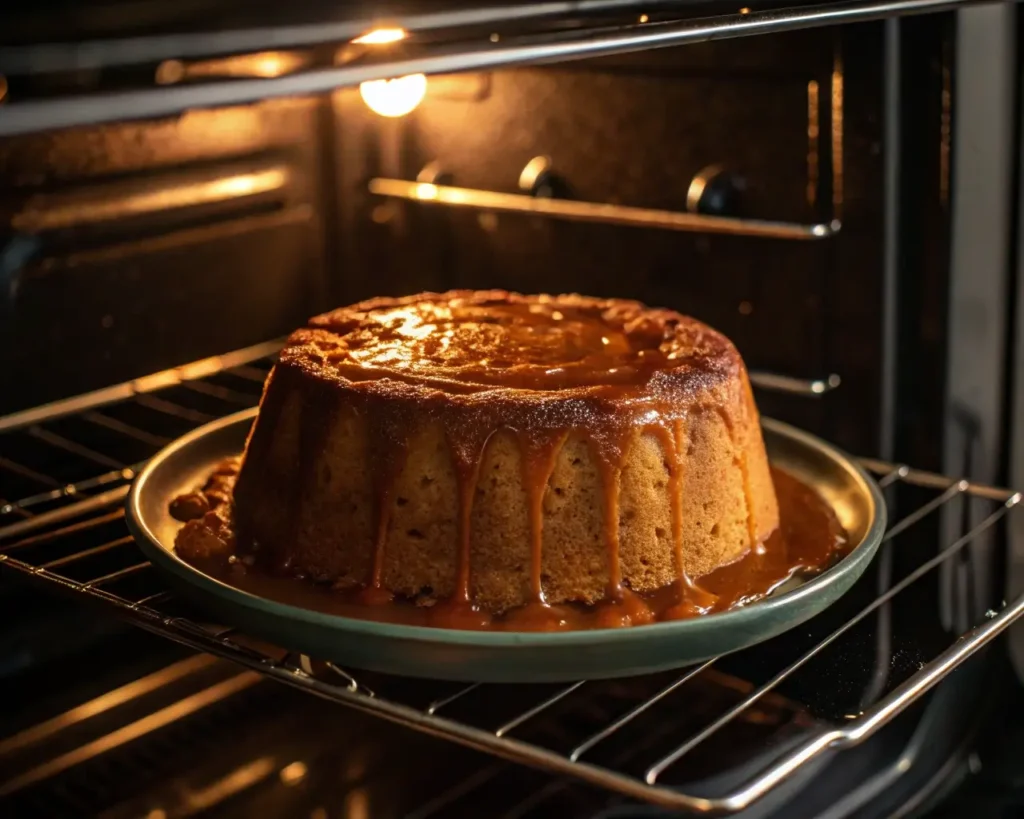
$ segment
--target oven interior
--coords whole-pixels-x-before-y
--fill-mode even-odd
[[[721,23],[724,39],[657,49],[620,49],[566,62],[488,66],[294,96],[267,87],[266,99],[203,106],[201,92],[358,67],[376,53],[352,33],[394,30],[303,9],[324,31],[298,46],[196,55],[203,42],[260,31],[281,9],[220,7],[225,20],[148,17],[136,7],[123,20],[77,10],[50,24],[29,13],[13,18],[0,48],[0,365],[0,665],[0,686],[10,704],[0,728],[0,794],[7,815],[133,817],[652,816],[674,811],[759,816],[884,816],[959,810],[969,780],[995,811],[1021,804],[1007,754],[990,729],[1019,711],[1019,688],[1001,638],[1024,608],[1002,585],[1008,520],[1019,516],[1005,453],[992,474],[974,474],[975,447],[1001,447],[968,411],[954,416],[965,451],[947,456],[953,257],[959,16],[955,11],[894,20],[852,23],[729,39],[728,28],[771,11],[652,3],[650,15],[614,1],[593,18],[454,4],[408,17],[409,52],[387,52],[396,62],[469,53],[460,43],[570,43],[653,24]],[[395,678],[320,662],[209,620],[143,559],[124,525],[123,501],[135,472],[160,448],[194,428],[256,403],[282,337],[316,312],[371,296],[485,287],[637,298],[699,317],[733,339],[750,368],[760,410],[856,452],[884,490],[891,528],[874,564],[848,595],[803,628],[696,668],[632,679],[529,686],[472,685]],[[184,93],[179,113],[115,117],[124,96],[152,90]],[[1000,395],[1009,402],[1014,367],[1008,362]],[[1005,298],[1007,339],[1015,326],[1011,299]]]

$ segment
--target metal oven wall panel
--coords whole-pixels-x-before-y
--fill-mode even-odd
[[[839,402],[765,398],[763,408],[862,451],[877,452],[882,228],[878,29],[861,26],[851,39],[801,35],[720,43],[569,65],[501,71],[467,78],[432,78],[423,104],[405,119],[387,121],[369,112],[355,91],[337,93],[334,103],[343,138],[339,186],[344,200],[342,230],[350,256],[345,287],[351,298],[451,287],[498,287],[524,291],[581,291],[598,295],[633,297],[693,314],[731,336],[752,367],[808,377],[837,372],[850,382]],[[366,194],[366,181],[373,176],[411,179],[433,162],[458,186],[515,193],[521,169],[535,156],[548,156],[569,198],[683,211],[692,177],[716,163],[746,179],[738,216],[805,222],[826,220],[841,209],[845,227],[835,239],[805,242],[708,235],[557,221],[541,217],[456,210],[388,201]]]
[[[321,103],[312,99],[191,113],[167,120],[65,131],[0,143],[0,208],[5,226],[0,234],[0,412],[115,382],[280,335],[326,304],[324,238],[320,215],[323,197]]]

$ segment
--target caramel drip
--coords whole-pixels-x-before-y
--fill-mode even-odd
[[[734,421],[729,412],[722,405],[716,405],[713,409],[722,419],[726,426],[732,446],[740,452],[737,460],[741,473],[745,504],[747,512],[746,521],[749,543],[756,554],[764,554],[764,547],[757,535],[757,525],[749,474],[749,468],[746,447],[737,438]]]
[[[458,530],[458,543],[459,555],[455,597],[456,601],[465,604],[471,603],[471,526],[473,501],[477,486],[483,455],[487,442],[495,430],[489,430],[466,437],[466,430],[450,429],[445,432],[452,455],[458,490],[459,511]]]
[[[605,429],[600,436],[592,434],[590,439],[591,449],[597,459],[602,479],[603,491],[603,533],[608,552],[608,587],[606,596],[609,601],[620,601],[623,597],[621,557],[620,550],[620,505],[622,465],[629,440],[630,429]]]
[[[685,426],[682,418],[669,422],[672,426],[662,425],[653,425],[645,428],[644,433],[653,435],[658,441],[669,467],[669,487],[673,543],[678,571],[678,581],[681,592],[691,585],[691,581],[685,569],[682,540],[683,518],[682,509],[683,471],[682,454],[684,447]]]
[[[621,480],[621,468],[616,466],[605,469],[605,537],[608,547],[608,561],[609,575],[607,599],[616,600],[622,597],[622,581],[620,551],[620,509],[619,500]]]
[[[678,570],[676,585],[676,603],[665,611],[666,616],[671,619],[682,618],[712,610],[718,602],[717,596],[698,586],[686,570],[683,546],[683,513],[682,506],[684,486],[684,457],[688,432],[686,423],[681,417],[663,425],[653,425],[644,429],[658,439],[669,466],[669,486],[673,544]]]
[[[370,449],[375,455],[373,463],[375,498],[375,539],[371,581],[368,589],[376,590],[378,598],[383,590],[382,582],[387,538],[393,504],[394,486],[406,460],[409,430],[403,428],[402,420],[386,412],[374,412],[369,413],[369,431]]]
[[[744,447],[740,454],[740,468],[747,512],[747,524],[748,538],[755,553],[764,554],[765,547],[757,535],[756,514],[753,505],[753,497],[750,483],[747,453]]]
[[[531,602],[541,605],[545,604],[542,587],[543,559],[543,501],[549,481],[554,469],[556,458],[568,435],[565,431],[556,431],[545,436],[529,435],[522,433],[517,434],[522,458],[522,482],[527,498],[531,544]]]

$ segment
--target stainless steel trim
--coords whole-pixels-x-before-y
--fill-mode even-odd
[[[413,73],[432,74],[479,70],[514,64],[547,63],[675,46],[684,44],[881,19],[894,16],[929,13],[980,4],[989,0],[855,0],[847,3],[729,15],[696,20],[646,23],[617,28],[571,28],[553,33],[515,37],[457,45],[423,46],[418,54],[396,59],[361,62],[273,78],[220,81],[183,87],[169,86],[139,91],[102,93],[83,97],[69,97],[10,104],[0,108],[0,137],[77,125],[164,116],[197,107],[220,106],[254,102],[270,98],[318,94],[372,80],[392,78]],[[0,66],[25,55],[0,49]],[[262,42],[260,48],[277,46]]]
[[[0,48],[0,71],[17,74],[69,71],[158,62],[167,59],[191,59],[352,41],[381,23],[375,7],[369,7],[374,16],[293,25],[180,34],[153,35],[81,42],[60,42]],[[632,9],[648,13],[679,4],[679,0],[549,0],[542,3],[509,3],[446,9],[440,11],[415,14],[396,11],[383,22],[412,33],[467,27],[508,25],[568,16],[580,17],[625,13]],[[350,10],[340,7],[342,15]]]
[[[948,350],[943,471],[990,483],[998,480],[1007,445],[1003,433],[1003,408],[1008,396],[1006,365],[1010,296],[1011,206],[1015,147],[1014,142],[1015,87],[1017,78],[1016,3],[1002,3],[960,12],[957,17],[954,117],[950,281],[946,344]],[[985,610],[997,577],[993,537],[980,538],[964,562],[944,568],[940,578],[942,616],[945,627],[961,630],[964,623]],[[984,505],[965,499],[966,509],[950,509],[942,520],[942,535],[948,539],[985,516]]]
[[[898,282],[900,255],[899,249],[900,233],[899,229],[900,205],[899,189],[901,122],[901,83],[900,20],[890,20],[885,22],[884,89],[884,171],[883,194],[884,224],[884,245],[881,310],[882,314],[882,329],[881,386],[878,451],[884,459],[894,458],[896,411],[896,394],[898,382],[898,345],[897,327],[899,287]]]
[[[151,180],[144,185],[119,186],[110,185],[62,194],[37,194],[26,201],[21,211],[12,216],[10,224],[14,231],[23,234],[33,234],[138,217],[180,208],[201,206],[272,193],[283,189],[288,182],[289,170],[281,165],[261,168],[238,169],[235,173],[207,173],[197,178],[184,180],[179,178],[163,185]]]
[[[370,192],[377,195],[428,204],[439,204],[470,209],[545,216],[565,220],[671,230],[781,239],[812,240],[826,238],[838,233],[842,226],[836,219],[830,223],[802,224],[710,216],[690,213],[548,198],[393,179],[373,178],[369,183]]]
[[[1018,184],[1016,194],[1018,205],[1015,241],[1017,250],[1016,265],[1016,286],[1008,297],[1014,300],[1016,315],[1015,337],[1011,339],[1009,353],[1011,360],[1009,371],[1015,374],[1010,383],[1009,428],[1011,432],[1007,444],[1010,448],[1009,479],[1019,481],[1024,479],[1024,376],[1024,274],[1024,188]],[[1024,521],[1016,515],[1007,526],[1008,545],[1006,587],[1008,597],[1024,593]],[[1009,652],[1018,677],[1024,682],[1024,629],[1018,626],[1011,631],[1008,637]],[[1023,134],[1020,127],[1024,114],[1024,86],[1017,84],[1017,134]],[[1018,135],[1018,143],[1013,147],[1019,163],[1024,161],[1024,140]]]

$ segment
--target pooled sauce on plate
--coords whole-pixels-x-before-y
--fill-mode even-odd
[[[204,487],[176,498],[171,504],[171,515],[186,522],[174,544],[177,555],[204,573],[242,591],[277,602],[346,617],[415,626],[502,631],[554,631],[618,627],[681,619],[732,609],[761,599],[793,577],[819,574],[847,553],[849,539],[833,510],[816,491],[784,471],[773,467],[772,475],[779,506],[780,525],[759,549],[751,549],[741,559],[695,579],[685,592],[676,584],[643,595],[624,588],[618,597],[593,605],[531,603],[495,616],[459,601],[405,600],[374,594],[375,588],[339,591],[299,576],[277,575],[261,564],[258,551],[239,543],[232,521],[231,490],[241,459],[233,457],[217,467]]]

